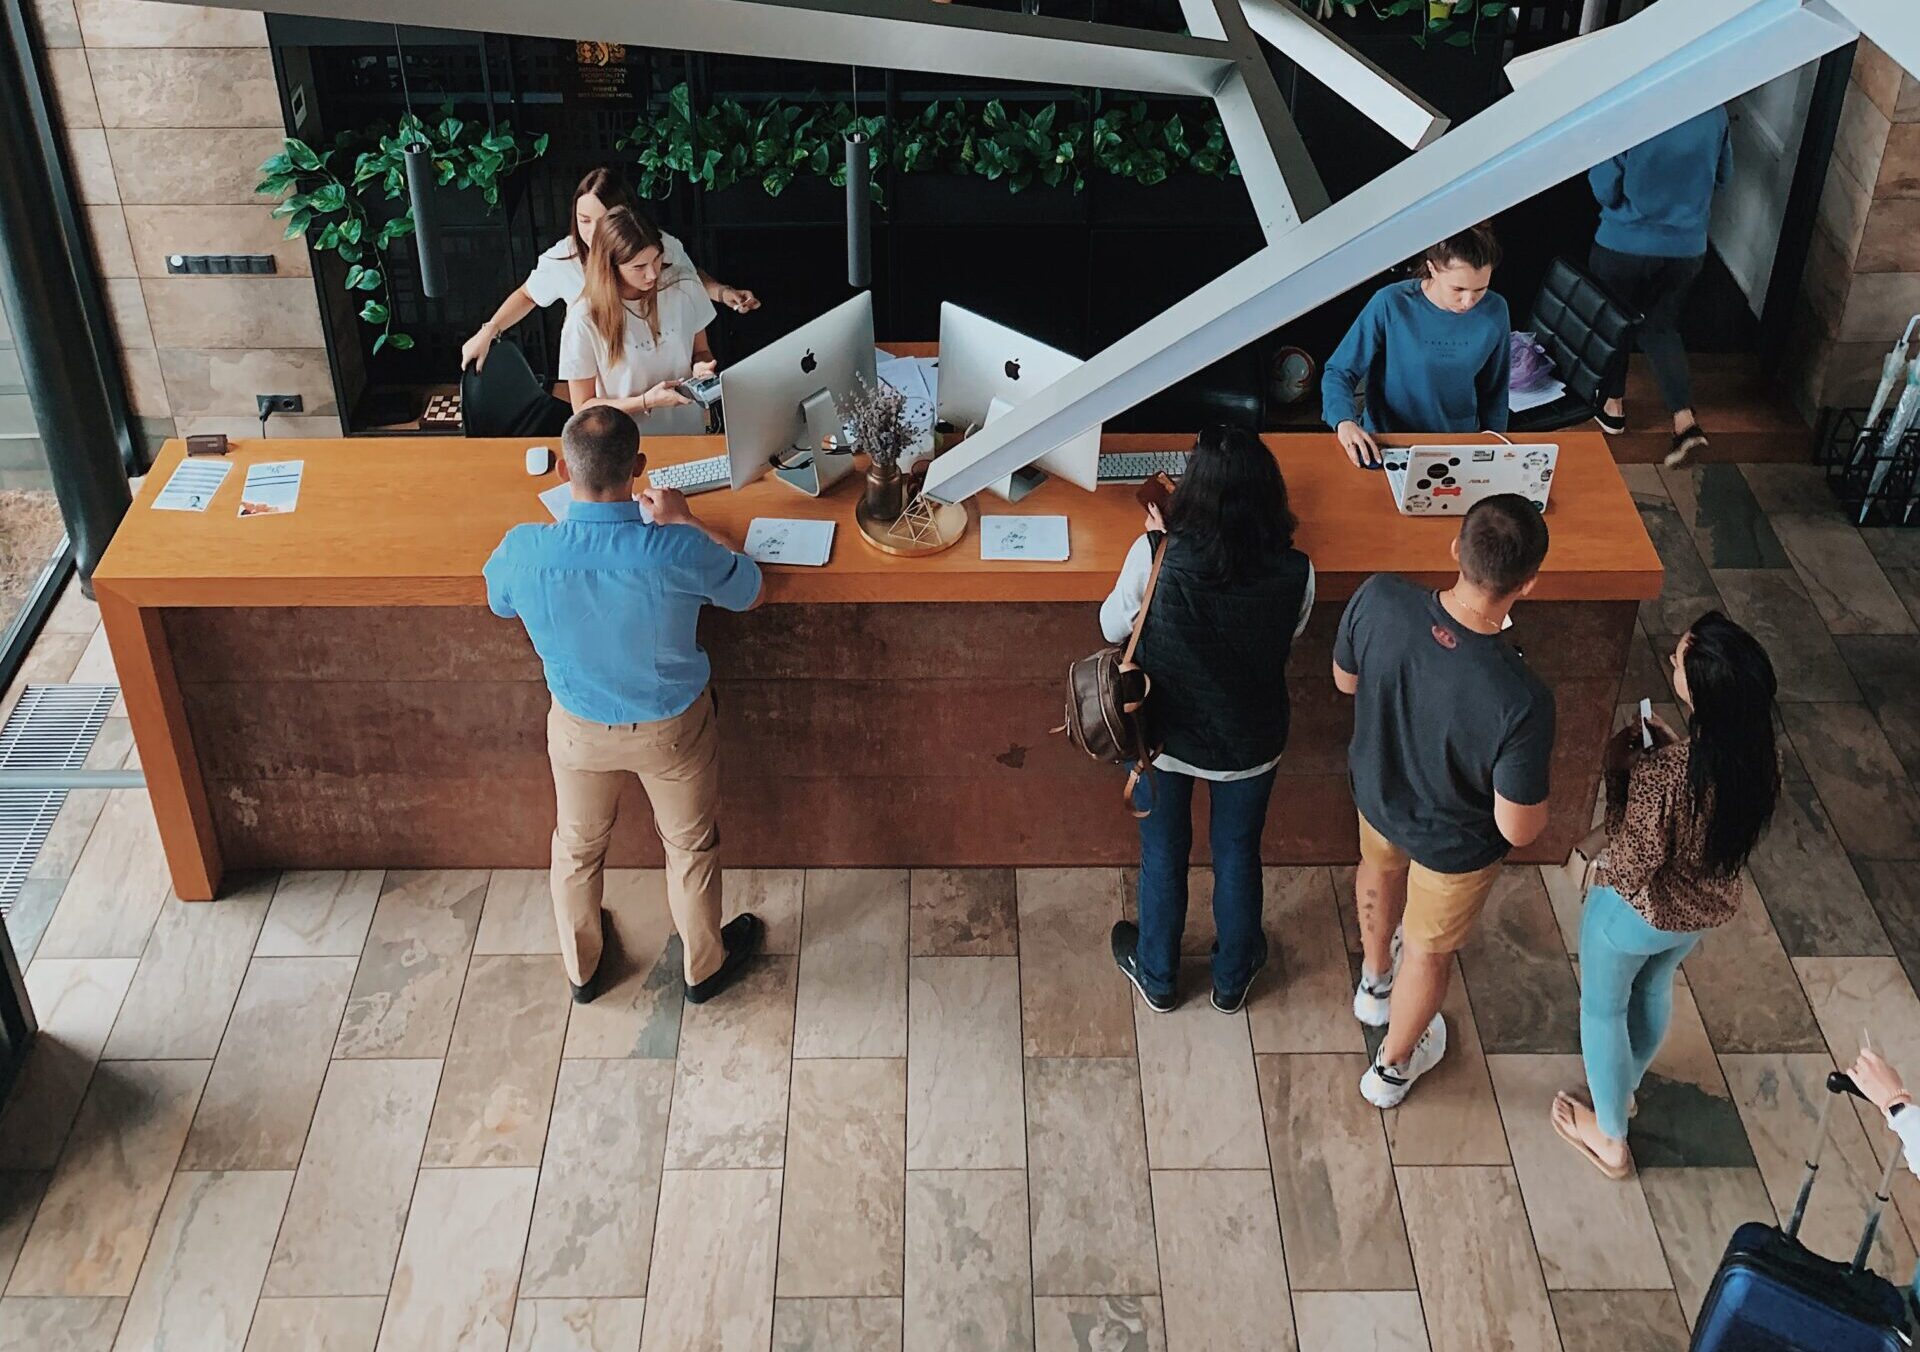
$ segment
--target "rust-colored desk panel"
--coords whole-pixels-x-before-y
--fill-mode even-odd
[[[1119,805],[1120,776],[1053,738],[1065,658],[1097,642],[1094,606],[886,605],[775,608],[706,618],[723,730],[725,860],[732,866],[1083,865],[1126,863],[1136,854],[1134,827]],[[309,611],[224,609],[166,612],[168,634],[182,658],[181,692],[222,852],[231,867],[539,867],[548,859],[553,799],[544,743],[546,690],[519,626],[438,607],[394,612],[340,608],[325,613],[328,659],[303,668]],[[1516,636],[1554,658],[1539,665],[1560,706],[1554,821],[1528,858],[1561,858],[1584,831],[1635,612],[1632,602],[1531,604],[1518,611]],[[1265,835],[1268,863],[1348,863],[1356,852],[1345,769],[1352,710],[1325,673],[1338,602],[1319,607],[1290,664],[1296,718]],[[621,866],[659,863],[645,798],[634,788],[625,796],[611,859]],[[355,670],[358,656],[404,641],[416,660]]]
[[[553,801],[541,741],[545,686],[520,628],[486,614],[480,567],[508,527],[548,518],[522,465],[526,442],[417,438],[235,442],[233,471],[204,515],[149,510],[184,448],[169,442],[94,578],[179,896],[210,899],[226,867],[542,864]],[[768,606],[746,617],[709,615],[701,632],[713,658],[725,732],[727,857],[732,864],[1114,864],[1134,857],[1133,824],[1119,811],[1117,779],[1049,738],[1066,663],[1098,644],[1095,610],[1142,526],[1131,486],[1087,493],[1055,481],[1015,506],[986,500],[987,511],[1069,515],[1074,555],[1066,564],[983,563],[974,537],[932,560],[901,561],[865,548],[850,524],[857,475],[816,501],[771,480],[697,500],[700,515],[739,537],[755,515],[831,517],[844,523],[825,569],[768,569]],[[1292,662],[1295,728],[1266,841],[1272,862],[1338,862],[1354,855],[1344,756],[1352,711],[1325,678],[1338,606],[1366,575],[1387,568],[1439,585],[1450,579],[1453,522],[1398,517],[1379,476],[1351,469],[1329,435],[1267,437],[1285,472],[1323,600]],[[1602,437],[1561,433],[1562,461],[1548,517],[1554,545],[1533,600],[1519,609],[1518,637],[1561,701],[1554,824],[1528,857],[1560,858],[1583,831],[1638,601],[1659,593],[1660,565]],[[307,465],[296,513],[239,520],[236,507],[247,464],[298,457]],[[658,850],[636,791],[615,840],[616,862],[648,863]],[[655,439],[645,449],[660,464],[716,453],[718,438]],[[1168,437],[1111,436],[1109,449],[1166,448]]]

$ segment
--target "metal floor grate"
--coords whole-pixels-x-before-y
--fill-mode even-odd
[[[116,685],[29,684],[0,731],[0,770],[62,771],[82,769],[95,740],[119,693]],[[0,789],[0,917],[9,913],[65,799],[66,790]]]

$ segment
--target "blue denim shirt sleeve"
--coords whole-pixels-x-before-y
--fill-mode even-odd
[[[511,533],[496,548],[482,571],[486,582],[488,606],[495,615],[504,619],[516,618],[518,613],[511,598],[507,583],[511,567],[508,555]]]
[[[745,554],[736,552],[704,536],[694,560],[698,581],[697,590],[709,604],[731,611],[743,611],[751,607],[759,595],[762,584],[762,575],[756,562]]]

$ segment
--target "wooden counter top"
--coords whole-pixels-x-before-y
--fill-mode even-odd
[[[167,441],[93,579],[103,593],[135,607],[484,605],[483,564],[509,526],[551,519],[536,497],[557,478],[529,479],[523,450],[537,441],[412,437],[389,439],[234,441],[232,469],[206,513],[155,512],[150,505],[185,452],[182,441]],[[718,491],[694,499],[695,512],[740,539],[755,515],[838,519],[832,562],[825,569],[768,568],[769,602],[1096,601],[1107,595],[1127,549],[1143,528],[1132,485],[1109,485],[1090,495],[1056,479],[1015,505],[982,494],[973,512],[1068,515],[1073,557],[1063,564],[981,562],[977,524],[960,546],[928,560],[908,561],[883,555],[864,544],[851,519],[862,478],[855,472],[822,499],[811,499],[768,477],[740,492]],[[1382,475],[1352,469],[1331,434],[1266,436],[1281,463],[1301,526],[1298,543],[1316,562],[1322,599],[1340,599],[1374,571],[1392,570],[1440,585],[1452,577],[1448,546],[1458,527],[1447,519],[1408,519],[1394,511]],[[1554,541],[1535,600],[1635,600],[1655,597],[1662,583],[1659,559],[1600,433],[1576,430],[1551,437],[1562,449],[1548,516]],[[306,462],[298,509],[290,515],[239,519],[237,508],[246,465],[283,458]],[[716,438],[648,438],[643,447],[653,464],[665,464],[720,453],[725,443]],[[1167,436],[1111,435],[1108,449],[1151,449],[1180,444]],[[1424,442],[1488,440],[1476,437],[1427,437]]]

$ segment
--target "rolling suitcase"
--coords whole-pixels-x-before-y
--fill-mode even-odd
[[[1796,1237],[1819,1169],[1831,1113],[1840,1095],[1859,1093],[1847,1076],[1837,1070],[1827,1077],[1827,1096],[1791,1217],[1784,1229],[1754,1221],[1737,1228],[1704,1300],[1690,1346],[1693,1352],[1900,1352],[1912,1348],[1905,1299],[1898,1287],[1865,1267],[1889,1194],[1900,1151],[1896,1142],[1866,1219],[1864,1230],[1850,1265],[1813,1254]]]

